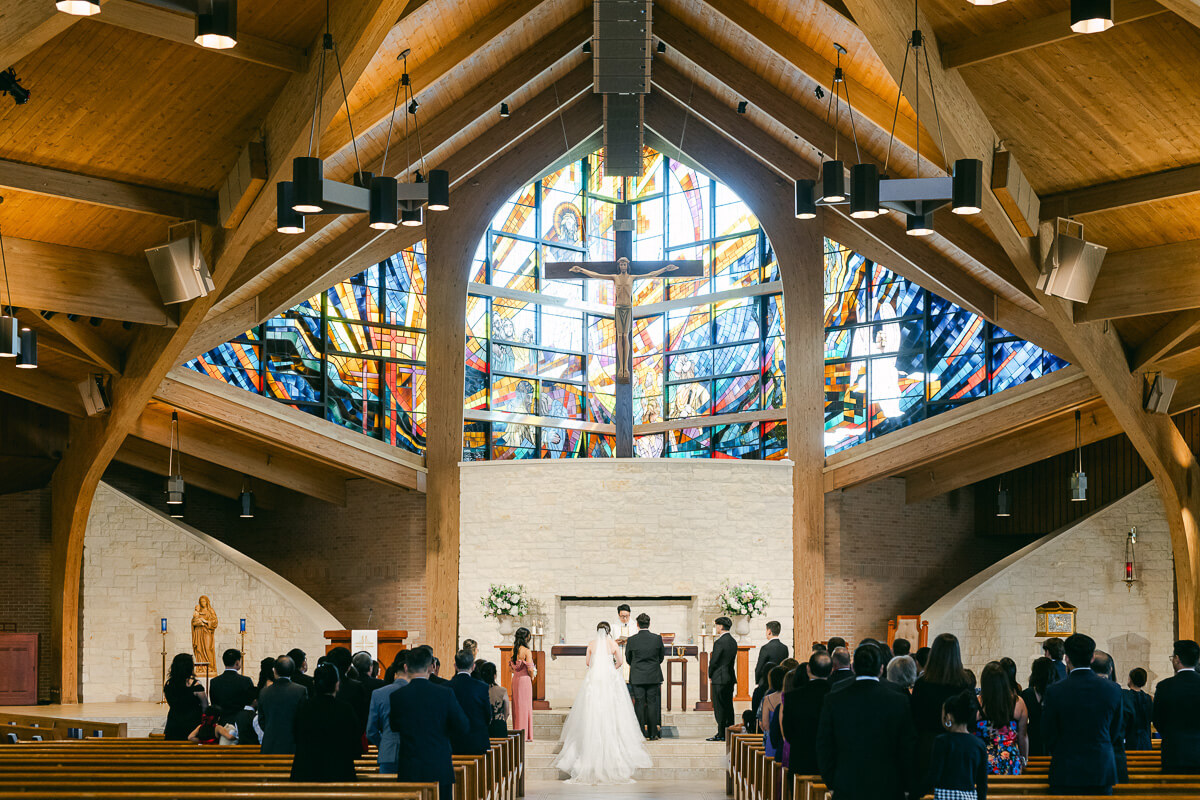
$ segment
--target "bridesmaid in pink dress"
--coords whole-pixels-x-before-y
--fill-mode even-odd
[[[524,730],[525,741],[532,741],[533,680],[537,673],[532,651],[529,645],[531,632],[527,627],[521,627],[515,633],[511,659],[512,681],[512,710],[514,730]]]

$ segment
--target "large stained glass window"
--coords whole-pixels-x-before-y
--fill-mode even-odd
[[[774,256],[753,212],[724,186],[688,166],[646,148],[643,178],[607,176],[602,153],[595,153],[526,186],[503,206],[478,248],[467,308],[464,456],[467,460],[612,456],[615,354],[611,283],[603,280],[548,280],[541,277],[544,262],[568,260],[611,260],[614,256],[613,220],[617,201],[634,203],[634,257],[648,261],[672,257],[703,260],[705,278],[639,281],[635,285],[632,383],[636,454],[643,457],[783,458],[786,454],[782,297]]]
[[[425,374],[426,261],[423,242],[367,270],[187,363],[187,367],[417,453],[424,452],[426,423]]]
[[[860,255],[827,240],[825,247],[825,450],[827,455],[973,400],[1049,373],[1066,365],[1065,361],[926,290]]]

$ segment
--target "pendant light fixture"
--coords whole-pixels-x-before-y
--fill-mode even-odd
[[[850,201],[852,217],[868,218],[878,216],[879,173],[874,165],[863,163],[857,139],[856,123],[844,71],[841,65],[841,57],[848,52],[842,44],[834,43],[837,57],[830,93],[826,122],[832,125],[834,137],[834,157],[821,163],[821,195],[817,202],[821,204],[838,204]],[[845,164],[839,157],[839,135],[840,111],[843,95],[847,108],[858,163],[851,170],[851,192],[847,195],[845,177]]]
[[[175,507],[181,507],[185,499],[185,484],[182,476],[181,461],[181,455],[179,451],[179,421],[178,412],[172,412],[169,448],[169,456],[168,475],[166,492],[167,496],[167,505]]]
[[[1087,500],[1087,477],[1082,468],[1081,435],[1081,412],[1077,409],[1075,413],[1075,444],[1076,468],[1070,477],[1071,497],[1071,502],[1083,502]]]
[[[797,180],[796,184],[795,199],[795,218],[805,220],[816,218],[817,207],[814,200],[813,193],[815,184],[814,180]]]
[[[249,476],[244,476],[242,489],[240,495],[240,511],[239,518],[246,519],[254,518],[255,514],[255,499],[254,494],[249,485],[250,480]]]
[[[0,267],[3,271],[5,295],[8,305],[0,304],[0,357],[9,358],[16,358],[20,353],[21,343],[19,325],[12,304],[12,296],[7,271],[6,259],[4,253],[2,228],[0,230]]]
[[[237,44],[237,0],[198,0],[194,42],[202,47],[219,50],[234,48]]]
[[[1137,576],[1136,555],[1137,530],[1135,526],[1128,530],[1125,547],[1125,551],[1124,572],[1123,579],[1128,589],[1132,590],[1132,585],[1138,580]]]
[[[20,332],[20,351],[15,366],[21,369],[33,369],[38,368],[37,332],[28,327],[21,327]]]
[[[1113,26],[1113,7],[1112,0],[1071,0],[1070,10],[1071,30],[1079,34],[1091,34],[1105,31]]]
[[[1004,488],[1002,477],[998,484],[996,499],[996,516],[1000,518],[1006,518],[1011,516],[1011,510],[1010,499],[1008,490]]]
[[[58,11],[77,16],[92,16],[100,13],[101,9],[99,0],[57,0],[55,6]]]

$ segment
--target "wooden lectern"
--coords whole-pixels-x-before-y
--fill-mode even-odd
[[[533,651],[537,675],[533,682],[533,710],[550,710],[550,706],[545,697],[545,651]],[[511,685],[512,679],[512,645],[500,645],[496,647],[501,651],[500,677],[502,687],[509,693],[511,701],[512,689]]]
[[[390,665],[397,652],[408,649],[404,642],[408,635],[407,630],[379,630],[377,634],[378,638],[378,650],[376,658],[385,670]],[[341,646],[353,650],[351,646],[351,638],[352,632],[348,630],[327,630],[322,633],[327,640],[326,653],[337,647]]]

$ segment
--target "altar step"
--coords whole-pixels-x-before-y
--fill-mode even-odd
[[[635,780],[687,781],[692,780],[722,780],[726,773],[725,743],[686,739],[682,740],[665,740],[647,743],[647,748],[654,762],[652,767],[635,772]],[[528,781],[563,781],[569,776],[550,766],[562,746],[557,740],[526,742],[525,760]]]
[[[664,712],[662,716],[663,732],[664,739],[690,740],[695,739],[703,739],[714,734],[716,729],[715,719],[710,712]],[[533,739],[541,741],[547,740],[558,741],[569,710],[535,711],[533,715]]]

